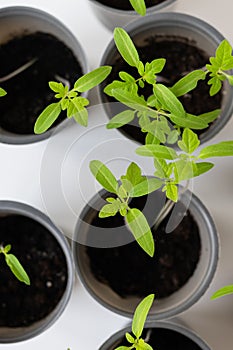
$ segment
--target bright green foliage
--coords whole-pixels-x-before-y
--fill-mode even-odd
[[[156,178],[161,180],[163,184],[161,190],[166,192],[166,197],[175,202],[178,200],[178,186],[182,181],[186,181],[190,179],[205,173],[213,168],[214,164],[210,162],[199,162],[202,160],[214,157],[233,156],[233,141],[227,141],[205,147],[199,152],[199,156],[194,154],[197,150],[200,143],[197,135],[192,130],[185,128],[182,135],[182,139],[177,142],[180,152],[176,152],[173,148],[167,146],[155,144],[147,144],[136,149],[136,153],[142,156],[153,157],[154,159],[154,165],[156,170],[154,174]]]
[[[169,88],[159,82],[159,79],[166,62],[164,58],[155,59],[150,62],[143,63],[140,58],[136,48],[128,33],[123,28],[116,28],[114,32],[114,37],[115,43],[119,52],[126,63],[135,68],[135,77],[126,72],[119,72],[119,80],[115,80],[105,87],[104,92],[108,95],[113,97],[129,108],[117,115],[108,123],[107,128],[118,128],[133,121],[136,117],[142,132],[147,133],[146,140],[146,144],[153,143],[172,144],[176,143],[180,134],[182,128],[189,128],[195,130],[199,130],[207,128],[209,124],[219,116],[219,110],[213,111],[197,116],[186,113],[183,106],[178,97],[182,96],[193,90],[197,85],[199,81],[206,79],[208,70],[200,69],[189,73],[183,77],[175,84]],[[149,85],[151,90],[151,95],[146,100],[141,90]],[[169,122],[174,123],[174,128]]]
[[[216,94],[221,88],[222,87],[222,83],[224,80],[228,80],[229,84],[233,86],[233,76],[227,73],[228,70],[233,69],[233,63],[232,48],[228,41],[227,40],[223,40],[216,50],[215,57],[211,57],[210,59],[210,63],[206,65],[206,68],[209,73],[209,75],[211,78],[207,84],[211,85],[210,91],[210,95],[212,96]]]
[[[215,299],[219,298],[226,295],[233,294],[233,285],[227,285],[229,286],[225,286],[221,288],[212,295],[211,298],[212,300]]]
[[[147,316],[152,305],[154,300],[154,294],[151,294],[146,297],[140,302],[135,311],[132,323],[132,335],[127,332],[125,336],[127,340],[130,344],[130,346],[121,346],[116,348],[115,350],[127,350],[131,349],[142,350],[153,350],[153,348],[141,338],[145,323]]]
[[[0,87],[0,97],[2,97],[6,95],[7,93],[4,89]]]
[[[78,79],[75,83],[73,88],[69,90],[69,87],[57,82],[49,82],[49,86],[51,90],[55,93],[55,98],[59,99],[59,102],[51,104],[44,109],[36,121],[34,128],[34,132],[37,134],[40,134],[48,130],[58,117],[62,111],[66,111],[68,118],[74,117],[77,123],[83,126],[87,126],[88,122],[88,112],[86,107],[89,105],[89,100],[79,95],[93,88],[102,82],[109,74],[112,68],[108,66],[102,66],[84,75]]]
[[[153,256],[154,254],[154,240],[148,223],[143,213],[139,209],[129,207],[129,202],[131,198],[139,197],[150,193],[160,188],[163,184],[162,180],[155,178],[149,178],[142,176],[140,168],[135,163],[131,163],[128,168],[125,175],[122,175],[119,184],[111,171],[101,162],[97,160],[90,161],[90,170],[97,180],[107,191],[116,195],[116,197],[110,197],[106,198],[107,204],[103,206],[99,213],[99,217],[103,218],[116,215],[118,213],[124,217],[125,217],[126,223],[129,229],[138,243],[148,255]]]
[[[146,13],[146,8],[145,1],[143,0],[129,0],[133,8],[136,12],[142,16],[144,16]]]
[[[19,281],[23,282],[27,285],[30,285],[30,280],[26,272],[21,264],[17,258],[13,254],[9,254],[9,252],[11,249],[11,245],[8,245],[4,247],[0,247],[0,253],[4,254],[6,262],[12,272]]]

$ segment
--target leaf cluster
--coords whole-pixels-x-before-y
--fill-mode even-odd
[[[105,87],[104,92],[129,108],[113,117],[106,128],[118,128],[133,121],[135,117],[138,118],[138,122],[141,128],[141,131],[147,133],[146,139],[153,143],[165,143],[172,144],[176,143],[181,132],[181,128],[189,128],[195,130],[199,130],[204,129],[219,116],[220,110],[215,110],[198,116],[187,113],[179,99],[179,97],[184,95],[196,88],[199,81],[206,78],[207,71],[199,69],[192,72],[183,77],[171,87],[169,88],[157,81],[166,63],[165,58],[158,58],[144,64],[140,59],[138,52],[133,42],[127,32],[121,28],[114,29],[114,39],[117,48],[122,57],[128,65],[135,67],[138,73],[138,77],[134,77],[128,73],[123,71],[119,73],[120,80],[115,80]],[[152,93],[148,98],[139,94],[139,88],[143,88],[150,84]]]
[[[30,280],[26,272],[21,264],[15,255],[9,253],[11,249],[11,245],[7,245],[4,247],[0,247],[0,253],[4,254],[6,263],[12,272],[18,280],[26,284],[26,285],[30,285]]]
[[[88,111],[86,107],[89,105],[89,100],[79,95],[84,92],[88,91],[96,86],[102,82],[109,74],[111,70],[111,66],[102,66],[84,75],[77,80],[74,85],[72,89],[60,82],[56,82],[52,81],[48,83],[51,90],[55,93],[55,98],[59,100],[58,102],[55,102],[47,106],[42,112],[37,119],[34,127],[34,131],[36,134],[40,134],[48,130],[60,115],[61,111],[66,111],[67,118],[73,117],[76,121],[78,123],[83,126],[87,126],[88,122]]]
[[[228,41],[225,38],[218,47],[216,51],[215,56],[209,59],[210,63],[206,65],[206,68],[209,73],[210,79],[208,82],[209,85],[211,85],[210,91],[210,95],[213,96],[214,95],[221,89],[223,81],[228,80],[229,84],[233,86],[233,76],[226,72],[228,71],[232,69],[233,69],[233,63],[232,48]]]
[[[124,217],[127,225],[138,243],[145,252],[151,256],[154,256],[154,240],[148,223],[143,213],[138,208],[131,208],[129,203],[131,198],[139,197],[150,193],[158,189],[162,186],[162,180],[155,178],[148,178],[141,174],[141,170],[135,163],[131,163],[128,168],[125,175],[121,176],[119,183],[110,170],[101,162],[97,160],[90,161],[90,170],[98,182],[109,192],[115,195],[114,197],[107,197],[106,200],[107,204],[103,206],[99,213],[99,217],[103,218],[107,217],[114,216],[118,213]]]
[[[126,332],[125,336],[127,340],[130,344],[130,346],[120,346],[115,349],[116,350],[127,350],[131,349],[140,350],[153,350],[153,349],[146,341],[141,338],[145,323],[147,316],[152,305],[154,300],[154,294],[150,294],[141,301],[137,307],[134,314],[132,324],[132,336],[130,333]]]

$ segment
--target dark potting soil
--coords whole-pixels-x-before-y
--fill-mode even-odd
[[[67,282],[67,266],[65,257],[60,246],[54,237],[40,224],[31,219],[24,216],[14,215],[9,215],[0,219],[0,244],[4,246],[11,243],[12,247],[10,252],[18,258],[29,276],[31,283],[30,287],[21,282],[14,276],[5,262],[3,254],[0,255],[0,327],[13,327],[28,326],[45,317],[54,309],[60,300],[65,290]]]
[[[202,69],[209,60],[208,54],[196,47],[195,42],[189,41],[185,38],[169,36],[158,36],[154,35],[147,39],[143,44],[137,45],[137,39],[135,39],[135,44],[138,50],[140,58],[143,63],[149,62],[157,58],[166,58],[166,64],[163,70],[159,75],[166,79],[166,81],[160,81],[167,86],[171,86],[174,84],[187,73],[195,69]],[[221,107],[222,93],[221,91],[213,97],[208,96],[210,87],[205,81],[200,81],[194,90],[179,98],[187,112],[196,115],[208,112]],[[113,65],[112,71],[102,86],[104,86],[115,80],[119,80],[119,71],[126,71],[135,77],[139,77],[136,68],[128,66],[118,53],[114,57],[114,62],[109,63]],[[144,145],[145,139],[145,135],[140,130],[137,121],[135,121],[130,125],[122,126],[121,131]],[[153,93],[151,87],[147,87],[143,89],[139,89],[140,94],[144,94],[147,98]],[[112,117],[123,109],[119,105],[111,106],[111,115]],[[201,136],[207,129],[202,130],[195,130],[195,132]],[[105,100],[108,102],[113,102],[114,100],[106,95]]]
[[[58,100],[54,98],[54,94],[49,88],[48,81],[59,81],[59,76],[69,81],[71,85],[82,75],[82,70],[80,65],[73,53],[66,45],[51,34],[36,32],[31,34],[24,33],[20,36],[15,37],[0,46],[0,78],[6,76],[31,60],[36,58],[36,62],[19,74],[4,82],[0,83],[0,86],[7,91],[7,95],[0,99],[0,127],[7,131],[19,134],[33,134],[34,125],[37,118],[45,107],[49,104]],[[63,111],[54,125],[56,125],[67,117]]]
[[[154,349],[165,350],[171,350],[169,349],[178,350],[184,349],[189,350],[201,350],[200,346],[195,343],[191,339],[184,335],[176,331],[164,328],[148,328],[143,331],[142,338],[145,339],[149,334],[149,340],[147,341]],[[113,350],[119,346],[128,346],[128,344],[124,337],[123,339],[119,341],[107,350]]]
[[[130,243],[107,249],[103,248],[86,247],[86,253],[89,259],[91,269],[96,279],[110,286],[120,297],[135,296],[144,297],[151,293],[156,293],[157,298],[163,298],[170,295],[184,285],[193,274],[199,260],[201,245],[198,226],[188,210],[181,222],[178,225],[174,223],[175,228],[172,233],[166,233],[165,229],[169,217],[162,222],[157,231],[153,233],[155,244],[155,253],[153,258],[149,257],[139,246],[135,241]],[[119,240],[126,235],[131,235],[124,225],[124,221],[120,214],[109,218],[99,218],[97,209],[92,214],[90,230],[90,235],[96,231],[94,226],[101,227],[106,231],[109,228],[121,226],[117,232],[113,232],[114,235],[119,235]],[[141,209],[147,218],[149,222],[153,222],[159,211],[158,207],[162,201],[160,197],[156,199],[158,203],[149,202],[144,206],[148,199],[144,196],[133,200],[131,206]],[[175,220],[185,213],[185,208],[181,202],[176,205],[176,211]],[[110,229],[108,234],[111,235]]]
[[[130,0],[96,0],[99,2],[103,4],[112,8],[124,10],[133,10],[131,5],[129,1]],[[151,7],[159,4],[167,0],[145,0],[146,7]]]

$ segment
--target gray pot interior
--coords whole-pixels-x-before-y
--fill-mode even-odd
[[[136,306],[140,301],[139,297],[122,298],[117,294],[108,286],[98,281],[94,276],[90,267],[90,262],[86,252],[85,245],[100,247],[116,246],[122,244],[126,244],[133,240],[132,236],[125,227],[121,231],[121,228],[106,229],[102,230],[90,224],[93,213],[92,207],[98,210],[103,206],[103,200],[99,196],[105,192],[103,191],[94,197],[84,209],[80,216],[76,227],[72,246],[75,264],[79,276],[82,282],[88,291],[96,300],[109,309],[115,312],[128,317],[132,317]],[[186,310],[198,300],[207,289],[214,275],[216,269],[218,258],[218,239],[216,229],[211,216],[198,198],[187,191],[181,196],[181,201],[189,211],[198,225],[201,243],[201,252],[199,261],[193,275],[184,286],[168,297],[157,300],[155,304],[150,311],[149,318],[159,320],[172,317]],[[147,206],[153,208],[156,217],[160,209],[157,204],[162,205],[160,200],[152,200],[147,201],[144,211]],[[175,206],[172,213],[174,218],[179,215]]]
[[[193,341],[194,343],[200,347],[200,350],[211,350],[210,348],[205,341],[201,339],[198,335],[185,326],[181,325],[178,319],[175,321],[155,321],[157,322],[152,321],[146,322],[145,327],[145,329],[151,328],[162,329],[170,330],[179,333]],[[112,350],[116,349],[117,346],[119,346],[119,341],[123,338],[124,338],[126,332],[130,332],[131,330],[130,326],[129,326],[125,328],[112,335],[99,349],[100,350]]]
[[[160,13],[151,16],[147,16],[132,23],[125,27],[125,29],[129,34],[136,45],[143,46],[147,38],[154,35],[164,36],[168,36],[172,37],[176,36],[187,39],[209,55],[209,57],[213,56],[217,47],[224,38],[223,35],[210,25],[202,20],[189,15],[178,13]],[[217,134],[225,125],[231,117],[233,112],[233,87],[226,83],[224,83],[224,89],[221,112],[217,120],[209,127],[207,131],[201,134],[200,139],[202,143],[206,142]],[[111,40],[105,51],[101,60],[101,65],[111,65],[119,55],[115,45],[114,40]],[[105,111],[108,116],[112,116],[112,108],[115,103],[108,103],[106,96],[103,92],[103,83],[98,89],[100,99],[104,106]]]
[[[108,29],[112,31],[116,27],[120,26],[120,27],[124,26],[140,17],[133,9],[128,11],[118,9],[102,4],[96,0],[89,0],[89,3],[94,13],[100,22]],[[175,6],[176,0],[168,0],[156,5],[147,8],[147,15],[151,15],[160,12],[167,11],[171,11]]]
[[[0,201],[0,217],[15,214],[25,216],[30,218],[38,222],[46,228],[56,239],[62,250],[66,260],[67,268],[67,283],[66,288],[62,297],[57,305],[49,315],[43,319],[39,321],[34,323],[30,326],[24,327],[17,327],[13,328],[7,327],[0,327],[0,343],[13,343],[29,339],[40,334],[53,324],[60,316],[66,307],[68,302],[71,295],[73,285],[74,277],[73,260],[70,252],[70,248],[63,234],[56,227],[47,216],[38,210],[28,205],[22,203],[11,201]]]
[[[80,44],[76,38],[58,19],[47,13],[38,9],[21,6],[17,6],[15,7],[8,7],[0,9],[0,21],[1,43],[5,43],[14,36],[24,32],[31,33],[38,31],[45,32],[53,35],[63,42],[72,50],[80,65],[84,74],[88,71],[87,60],[84,52]],[[50,136],[55,128],[52,128],[48,131],[40,135],[21,135],[8,132],[0,128],[0,142],[16,144],[25,144],[40,141]],[[67,123],[66,119],[63,123]]]

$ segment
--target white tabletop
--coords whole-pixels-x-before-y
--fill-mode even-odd
[[[106,120],[105,116],[99,114],[97,109],[93,107],[90,112],[91,119],[89,129],[80,131],[76,126],[61,137],[30,145],[16,146],[0,144],[1,169],[0,176],[0,199],[11,199],[28,203],[47,213],[69,237],[72,233],[77,216],[85,203],[99,187],[88,173],[88,163],[90,159],[113,160],[111,166],[120,172],[124,171],[129,158],[139,162],[145,171],[151,172],[148,163],[134,155],[135,144],[127,140],[116,131],[111,132],[104,129],[103,124]],[[233,159],[221,159],[215,161],[217,167],[209,174],[198,178],[193,185],[193,189],[210,211],[216,223],[219,232],[221,244],[221,254],[217,272],[209,289],[199,302],[181,316],[188,326],[199,333],[209,344],[212,350],[231,350],[233,341],[233,295],[214,301],[210,301],[211,294],[221,286],[233,283],[232,260],[233,234],[232,230],[233,196]],[[59,320],[49,329],[34,339],[14,345],[0,345],[0,349],[36,350],[47,349],[66,350],[68,346],[73,350],[96,350],[110,335],[124,326],[128,320],[105,309],[90,297],[77,278],[69,305]],[[0,7],[15,5],[26,5],[42,9],[56,16],[75,34],[85,50],[91,68],[97,67],[104,49],[111,38],[111,33],[102,27],[92,13],[86,0],[0,0]],[[210,0],[177,0],[176,11],[183,12],[202,18],[216,27],[233,45],[233,35],[232,22],[233,4],[232,0],[223,0],[214,2]],[[229,140],[233,137],[233,120],[210,142]],[[61,191],[61,201],[54,203],[52,199],[55,191]],[[101,151],[106,149],[106,136],[109,141],[108,153]],[[71,140],[60,148],[62,140]],[[92,101],[96,102],[96,97],[92,94]],[[61,165],[58,173],[55,167]]]

